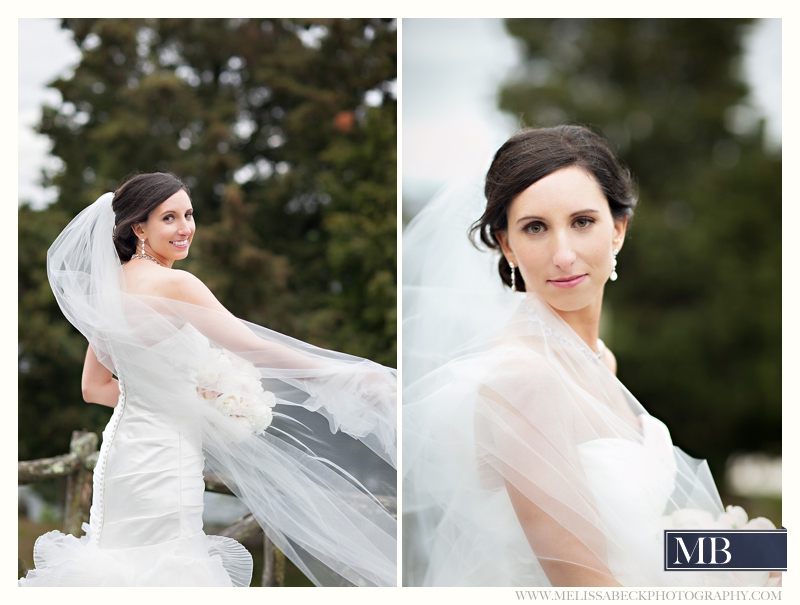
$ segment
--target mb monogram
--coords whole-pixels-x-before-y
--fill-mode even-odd
[[[785,527],[777,530],[664,530],[665,571],[687,571],[696,570],[745,571],[749,570],[772,571],[786,571],[787,559],[787,533]]]

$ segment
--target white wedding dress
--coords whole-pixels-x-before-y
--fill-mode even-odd
[[[403,314],[403,584],[410,586],[538,586],[567,585],[585,571],[599,584],[631,586],[761,586],[773,581],[767,572],[664,572],[663,530],[732,528],[706,463],[674,447],[667,427],[649,414],[567,324],[536,294],[514,293],[500,285],[495,255],[475,249],[466,237],[469,225],[480,216],[484,202],[476,186],[445,191],[415,218],[404,233]]]
[[[253,561],[245,548],[233,540],[203,533],[203,471],[206,464],[248,507],[271,540],[317,585],[396,586],[396,521],[372,494],[393,496],[396,482],[396,372],[362,359],[317,348],[225,314],[168,299],[128,294],[110,235],[114,219],[108,193],[71,222],[48,252],[48,275],[63,314],[86,336],[99,360],[119,378],[120,399],[106,428],[94,476],[94,491],[89,524],[80,538],[53,531],[38,538],[34,551],[35,568],[18,582],[24,586],[249,586]],[[265,433],[250,427],[255,396],[271,400],[275,408],[265,413],[272,419]]]
[[[171,397],[188,399],[197,396],[195,391],[182,393],[178,389],[192,389],[190,384],[178,380],[172,386],[157,382],[138,381],[129,384],[121,367],[118,371],[120,393],[119,401],[105,430],[93,481],[94,494],[88,526],[84,525],[85,535],[80,539],[54,531],[39,537],[35,547],[36,569],[22,582],[26,585],[78,586],[249,586],[252,570],[252,559],[249,552],[235,540],[219,536],[207,536],[203,531],[204,458],[202,450],[202,433],[199,417],[171,414],[148,403],[163,397],[163,390],[152,400],[152,389],[169,389]],[[192,340],[175,371],[196,376],[209,346],[205,338],[187,324],[181,332]],[[169,348],[169,342],[155,347]]]

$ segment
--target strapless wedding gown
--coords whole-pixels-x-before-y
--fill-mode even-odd
[[[405,396],[415,403],[404,406],[404,473],[409,482],[404,486],[404,554],[405,586],[552,586],[525,533],[510,499],[504,476],[497,471],[505,466],[489,448],[492,442],[513,441],[519,433],[512,430],[490,439],[477,428],[485,416],[475,412],[476,382],[495,361],[480,355],[454,364],[406,389]],[[647,413],[639,413],[626,438],[619,436],[587,439],[577,444],[573,465],[579,469],[595,524],[604,535],[603,560],[614,580],[625,586],[765,586],[769,572],[687,572],[663,571],[663,530],[677,528],[681,523],[712,511],[723,511],[717,495],[700,487],[713,482],[705,462],[691,458],[673,445],[667,426]],[[522,403],[513,410],[522,417],[531,411]],[[566,413],[558,419],[567,425],[577,421]],[[506,419],[497,418],[492,425],[501,426]],[[529,464],[544,464],[542,460],[532,458]],[[576,536],[586,543],[587,537],[576,532]],[[557,471],[563,478],[566,464]],[[702,522],[696,528],[713,528]]]
[[[239,497],[274,544],[317,586],[392,586],[396,584],[396,521],[371,490],[392,496],[396,487],[396,372],[364,359],[322,349],[235,317],[229,313],[169,298],[127,292],[124,269],[110,235],[114,228],[113,193],[105,193],[70,222],[47,252],[48,279],[61,311],[91,345],[99,363],[119,377],[121,396],[104,436],[94,480],[95,489],[90,521],[81,539],[52,532],[38,539],[34,555],[35,565],[21,585],[249,585],[252,562],[245,549],[232,540],[206,536],[202,531],[203,461]]]
[[[131,375],[136,372],[136,380],[129,380],[127,368],[116,365],[120,389],[119,401],[105,430],[93,481],[93,498],[89,524],[84,524],[85,535],[80,538],[52,531],[38,538],[34,550],[35,569],[18,582],[26,586],[248,586],[252,575],[252,559],[248,551],[235,540],[219,536],[207,536],[203,531],[204,459],[199,415],[180,414],[180,408],[170,410],[150,403],[168,397],[176,401],[199,401],[192,381],[182,380],[169,381],[155,375],[145,375],[136,364],[137,356],[145,354],[158,355],[159,349],[171,346],[172,337],[144,351],[120,351],[130,362]],[[192,344],[174,363],[176,376],[195,376],[209,349],[208,341],[188,324],[178,334],[189,337]]]
[[[579,445],[579,455],[600,513],[613,540],[608,541],[608,566],[615,579],[624,586],[763,586],[769,574],[764,572],[663,572],[663,530],[669,526],[664,513],[674,488],[676,461],[668,430],[662,422],[648,415],[641,415],[643,440],[640,444],[617,439],[600,439]],[[423,547],[429,556],[426,575],[418,584],[428,586],[551,586],[550,582],[529,545],[504,486],[498,484],[492,489],[486,489],[490,480],[476,468],[474,483],[467,483],[434,522],[435,530],[427,533],[434,538],[426,545],[414,544],[408,548]]]

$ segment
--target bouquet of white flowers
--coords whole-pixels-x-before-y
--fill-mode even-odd
[[[260,372],[254,365],[224,349],[211,348],[208,358],[199,371],[197,391],[200,398],[209,403],[221,414],[235,421],[242,427],[253,433],[263,433],[272,422],[272,408],[277,404],[274,393],[262,389]]]
[[[775,530],[775,526],[771,521],[763,517],[749,519],[743,507],[728,505],[724,511],[716,516],[705,510],[693,509],[678,509],[671,514],[663,517],[663,529],[739,530]],[[754,571],[737,571],[732,573],[733,578],[739,578],[741,585],[764,586],[782,586],[782,577],[780,572]],[[715,572],[708,572],[709,585],[714,585]]]
[[[742,507],[729,505],[726,510],[715,517],[707,511],[696,509],[679,509],[663,518],[664,529],[705,529],[709,530],[768,529],[775,529],[775,525],[763,516],[748,520],[748,515]]]

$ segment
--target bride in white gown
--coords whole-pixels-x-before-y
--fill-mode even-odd
[[[749,522],[740,508],[724,509],[705,461],[692,459],[673,445],[667,427],[649,414],[616,378],[616,360],[598,337],[605,283],[616,278],[616,256],[624,242],[628,220],[636,203],[629,174],[619,164],[603,140],[581,126],[521,130],[497,151],[482,191],[476,186],[453,187],[439,195],[410,224],[403,235],[403,518],[404,586],[567,586],[762,585],[779,581],[767,572],[663,572],[663,530],[673,528],[740,528]],[[749,528],[774,527],[768,520],[750,520]],[[496,254],[472,245],[470,235]]]
[[[195,276],[171,268],[174,261],[187,257],[195,230],[187,187],[172,174],[139,174],[86,209],[67,226],[48,252],[48,276],[62,312],[89,340],[83,378],[84,398],[115,408],[104,437],[95,473],[90,521],[81,539],[53,531],[36,540],[33,569],[19,583],[26,586],[249,586],[253,563],[246,549],[230,538],[206,535],[202,528],[204,463],[208,465],[250,509],[273,542],[317,585],[396,586],[396,522],[373,494],[393,495],[395,488],[396,444],[396,379],[394,370],[355,357],[323,350],[233,317]]]

